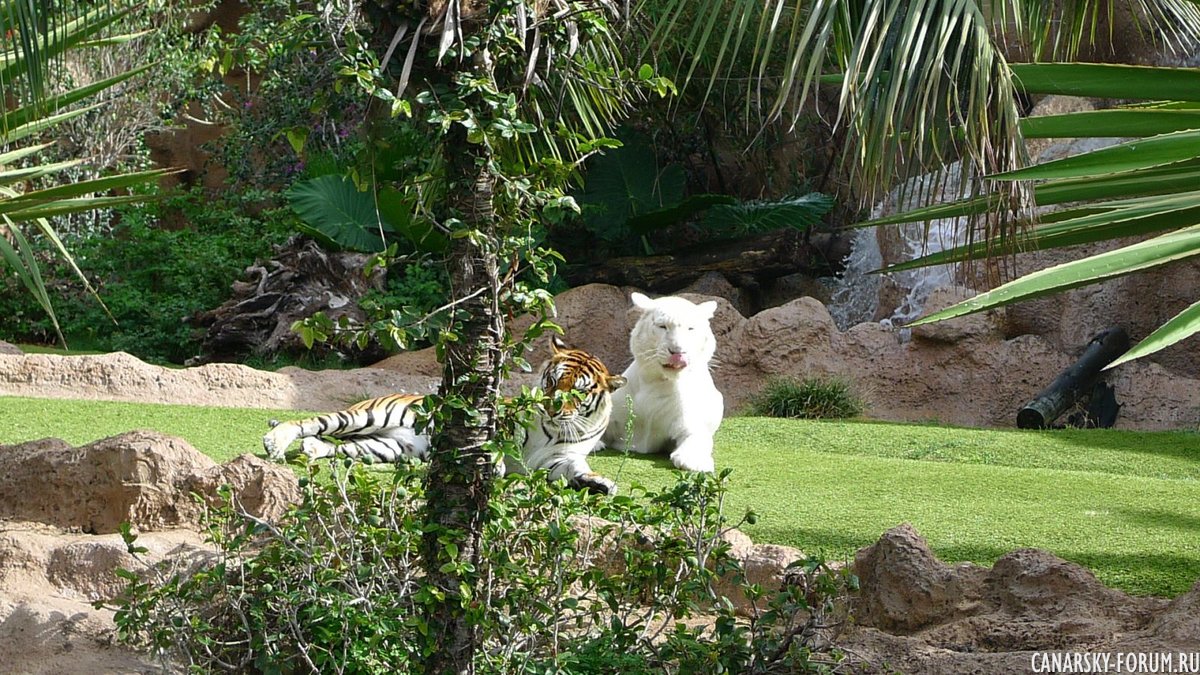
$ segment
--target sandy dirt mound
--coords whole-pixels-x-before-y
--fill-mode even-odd
[[[260,371],[242,365],[219,363],[184,369],[171,369],[148,364],[126,353],[119,352],[97,356],[21,355],[0,355],[0,395],[259,408],[325,410],[336,410],[367,397],[399,392],[413,393],[434,391],[438,379],[373,368],[350,370],[311,371],[290,367],[274,372]]]
[[[1001,557],[991,569],[970,564],[948,565],[936,559],[921,536],[906,524],[888,532],[875,544],[858,552],[853,568],[862,583],[855,609],[856,625],[842,636],[842,643],[867,672],[952,673],[986,673],[1029,672],[1034,654],[1050,651],[1105,653],[1200,652],[1200,584],[1173,601],[1132,596],[1103,586],[1089,570],[1040,550],[1021,549]]]

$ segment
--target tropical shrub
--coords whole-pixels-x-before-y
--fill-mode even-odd
[[[0,260],[44,313],[60,343],[62,336],[46,283],[42,277],[42,263],[35,254],[39,238],[45,250],[66,263],[89,292],[95,293],[78,269],[50,219],[139,201],[143,196],[115,193],[158,179],[164,171],[143,171],[99,177],[88,180],[62,180],[67,171],[77,171],[84,160],[48,161],[46,153],[55,141],[51,129],[89,113],[94,108],[75,105],[130,80],[150,68],[148,64],[64,91],[53,91],[50,84],[62,70],[65,57],[71,51],[92,48],[113,41],[128,40],[130,36],[111,35],[109,29],[125,17],[131,5],[122,2],[106,3],[101,8],[71,4],[53,8],[45,4],[0,0],[0,82],[4,83],[5,107],[0,119]]]
[[[748,584],[721,533],[732,525],[722,510],[726,478],[691,474],[663,492],[607,499],[568,490],[537,476],[511,476],[498,483],[485,528],[479,588],[468,610],[482,642],[474,663],[480,672],[805,672],[837,657],[814,639],[845,618],[845,596],[856,580],[812,558],[794,565],[791,582],[776,590]],[[276,525],[250,518],[227,503],[212,510],[207,524],[213,557],[190,570],[151,569],[121,572],[130,585],[113,606],[121,640],[157,651],[167,662],[206,672],[217,667],[266,672],[395,673],[421,672],[431,644],[419,608],[438,599],[416,564],[423,532],[419,511],[424,496],[419,472],[405,466],[392,473],[369,472],[360,464],[334,463],[328,468],[308,465],[301,480],[304,501]],[[750,598],[749,616],[739,616],[720,587]],[[126,533],[131,551],[138,552],[135,535]]]
[[[650,236],[696,221],[692,236],[670,238],[689,242],[726,240],[788,227],[803,231],[821,222],[821,218],[833,208],[835,202],[829,196],[816,192],[779,199],[746,201],[724,194],[688,194],[686,173],[680,164],[660,162],[645,134],[626,129],[617,135],[622,145],[591,158],[585,166],[584,185],[572,195],[582,211],[579,220],[585,229],[607,245],[611,254],[654,254]],[[571,220],[563,237],[575,236],[578,225]]]

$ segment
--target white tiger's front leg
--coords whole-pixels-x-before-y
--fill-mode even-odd
[[[670,458],[674,466],[681,470],[695,472],[706,472],[710,473],[715,471],[715,464],[713,454],[713,439],[711,434],[695,434],[686,436],[679,441]]]

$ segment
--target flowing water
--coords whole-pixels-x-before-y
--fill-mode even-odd
[[[887,274],[871,274],[886,264],[894,264],[963,244],[966,232],[966,218],[951,218],[932,221],[928,224],[914,223],[861,229],[856,232],[843,276],[834,281],[829,310],[840,330],[844,330],[859,323],[875,321],[880,313],[880,297],[886,286],[894,285],[896,290],[882,294],[891,297],[902,295],[900,302],[878,321],[885,326],[899,328],[921,316],[927,299],[935,289],[958,282],[958,263]],[[958,163],[947,168],[939,185],[935,173],[921,176],[910,181],[903,200],[899,190],[894,190],[872,210],[872,219],[920,207],[933,201],[947,201],[965,196]],[[1051,142],[1037,148],[1035,161],[1045,161],[1071,156],[1109,146],[1127,139],[1105,138],[1082,138]],[[901,330],[901,339],[907,338],[907,330]]]
[[[903,326],[922,314],[925,302],[933,290],[954,283],[958,266],[951,264],[892,273],[872,274],[886,264],[894,264],[946,249],[962,243],[965,236],[965,218],[949,218],[932,221],[927,224],[915,223],[860,229],[855,234],[843,276],[836,281],[828,309],[839,329],[844,330],[856,324],[875,320],[880,311],[880,295],[886,284],[893,285],[904,297],[891,312],[879,321],[886,326]],[[872,219],[918,207],[929,192],[955,199],[961,192],[961,183],[957,165],[944,174],[941,185],[934,184],[937,176],[931,174],[915,178],[902,200],[897,189],[872,209]],[[886,252],[881,245],[881,239],[886,242]]]

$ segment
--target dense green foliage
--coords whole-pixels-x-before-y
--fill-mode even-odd
[[[856,583],[848,572],[833,572],[818,559],[802,560],[793,567],[794,582],[774,591],[747,583],[721,532],[739,524],[725,516],[726,477],[692,475],[661,491],[607,499],[567,490],[536,476],[511,476],[497,485],[483,533],[484,552],[477,564],[484,583],[471,596],[470,618],[481,642],[474,663],[481,672],[516,673],[802,672],[832,659],[813,650],[816,633],[844,619],[847,593]],[[170,574],[160,569],[145,574],[123,573],[130,582],[125,594],[111,603],[121,638],[161,653],[165,663],[182,663],[201,673],[218,667],[263,672],[370,673],[423,672],[426,625],[420,605],[442,602],[435,588],[423,583],[417,561],[423,535],[421,475],[404,466],[389,474],[370,473],[348,461],[307,468],[300,480],[304,501],[275,525],[242,516],[227,503],[210,514],[208,533],[216,555],[198,567]],[[737,618],[729,593],[753,598],[750,620]],[[711,615],[711,630],[687,623],[701,612]],[[137,553],[136,537],[127,531],[126,540]]]
[[[63,244],[53,219],[64,215],[86,213],[141,200],[141,195],[128,193],[129,189],[154,181],[166,172],[162,170],[119,172],[104,176],[87,175],[80,169],[86,158],[76,154],[61,160],[52,149],[62,138],[62,127],[98,109],[104,101],[95,101],[104,92],[120,97],[118,87],[147,72],[149,64],[125,64],[88,83],[76,84],[68,74],[67,56],[110,42],[117,45],[129,39],[118,30],[135,6],[122,1],[96,6],[70,2],[53,7],[47,4],[0,0],[0,88],[3,92],[3,107],[0,116],[0,270],[6,283],[29,295],[46,317],[56,339],[63,341],[50,293],[42,274],[39,251],[64,262],[91,293],[87,278],[75,268],[71,254]]]
[[[865,405],[846,380],[838,378],[809,377],[802,380],[791,378],[770,378],[762,390],[748,403],[748,413],[752,415],[802,419],[821,419],[854,417],[863,413]]]
[[[1040,547],[1089,567],[1106,583],[1133,593],[1169,596],[1185,592],[1200,575],[1200,545],[1180,534],[1200,517],[1200,436],[1195,432],[1150,433],[1109,430],[1007,431],[859,422],[784,420],[746,417],[726,419],[716,437],[717,467],[734,469],[725,501],[731,514],[753,508],[759,522],[744,527],[756,540],[791,545],[838,560],[875,541],[882,531],[904,522],[912,523],[944,560],[990,564],[1007,551],[1024,546]],[[244,452],[260,453],[267,419],[305,415],[299,411],[265,411],[78,401],[0,398],[0,444],[53,435],[79,444],[135,428],[152,428],[184,437],[205,453],[222,461]],[[594,469],[616,480],[626,495],[636,483],[655,491],[673,485],[676,475],[666,458],[601,453],[589,459]]]
[[[267,212],[255,218],[247,214],[247,204],[232,195],[226,200],[212,200],[197,190],[165,201],[124,210],[111,233],[84,235],[69,243],[78,265],[100,292],[112,317],[106,315],[103,307],[77,283],[63,264],[48,269],[47,279],[58,291],[62,330],[70,347],[103,351],[125,351],[158,363],[181,363],[198,353],[196,329],[184,321],[195,313],[214,308],[228,297],[231,280],[239,278],[244,268],[272,254],[271,245],[287,238],[291,228],[287,212]],[[53,336],[50,322],[26,296],[12,292],[12,280],[5,280],[6,292],[0,294],[0,331],[11,339],[30,342],[46,342]],[[169,230],[158,225],[160,214],[174,210],[188,226]]]

